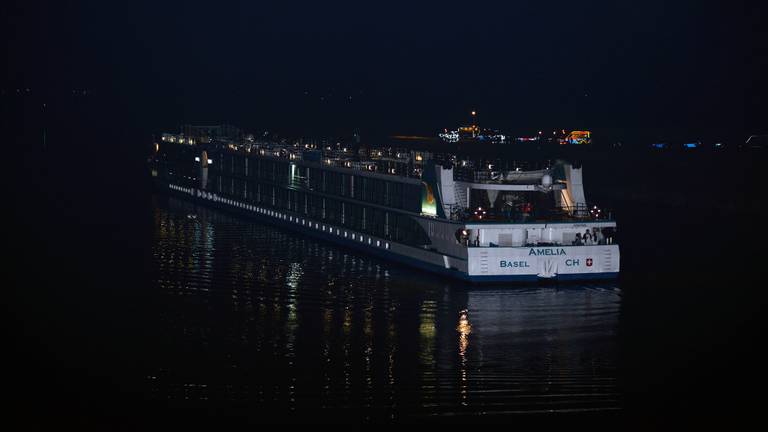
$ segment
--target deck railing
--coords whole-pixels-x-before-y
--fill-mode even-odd
[[[507,247],[524,247],[529,248],[531,247],[536,248],[555,247],[578,246],[618,245],[614,234],[613,236],[602,238],[597,241],[583,242],[576,242],[576,241],[568,243],[560,242],[528,242],[517,245],[501,245],[491,242],[488,244],[474,244],[470,241],[465,243],[464,246],[471,248],[484,248]]]
[[[600,208],[595,205],[583,205],[554,207],[545,210],[527,209],[523,205],[515,207],[507,206],[504,210],[490,209],[482,209],[471,210],[459,205],[447,205],[447,216],[451,221],[466,222],[490,222],[526,223],[560,221],[564,222],[593,221],[606,221],[613,220],[611,211]]]

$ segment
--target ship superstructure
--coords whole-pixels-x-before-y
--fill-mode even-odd
[[[536,280],[541,279],[596,279],[617,277],[619,270],[619,249],[616,240],[616,223],[609,212],[587,203],[582,182],[582,169],[565,161],[518,162],[466,159],[457,155],[386,147],[358,147],[257,139],[237,133],[221,134],[210,128],[186,128],[179,134],[163,134],[155,144],[155,152],[150,161],[152,176],[160,188],[196,201],[288,227],[302,233],[326,239],[424,269],[475,282]]]

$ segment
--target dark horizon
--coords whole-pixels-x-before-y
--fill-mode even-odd
[[[101,4],[56,5],[26,3],[4,6],[7,65],[3,88],[9,98],[16,88],[29,89],[61,105],[71,92],[85,90],[105,108],[103,121],[152,132],[177,128],[182,123],[231,123],[250,130],[274,130],[287,135],[345,135],[357,131],[369,136],[401,134],[428,135],[467,122],[470,110],[478,110],[481,125],[507,131],[589,129],[612,139],[731,139],[765,132],[768,40],[764,27],[765,6],[719,5],[644,3],[638,6],[598,2],[584,6],[561,2],[548,6],[512,5],[465,8],[416,6],[378,10],[358,6],[328,10],[318,6],[236,5],[210,9],[196,2],[179,5],[146,4],[125,11]]]

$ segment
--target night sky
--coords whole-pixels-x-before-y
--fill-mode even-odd
[[[478,109],[481,125],[521,133],[538,129],[589,128],[610,137],[646,136],[650,139],[718,139],[766,132],[768,36],[765,25],[768,7],[734,1],[712,4],[686,0],[674,2],[650,0],[641,2],[603,1],[491,2],[429,3],[357,2],[342,5],[323,2],[125,2],[19,2],[2,6],[5,67],[4,91],[28,87],[52,100],[75,89],[84,89],[112,106],[110,114],[150,133],[179,127],[181,123],[229,122],[251,130],[268,129],[288,134],[388,134],[403,133],[431,135],[466,121],[469,110]]]

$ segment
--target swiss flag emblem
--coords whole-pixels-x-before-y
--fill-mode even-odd
[[[593,259],[591,258],[587,258],[586,261],[586,266],[591,267],[593,264]]]

